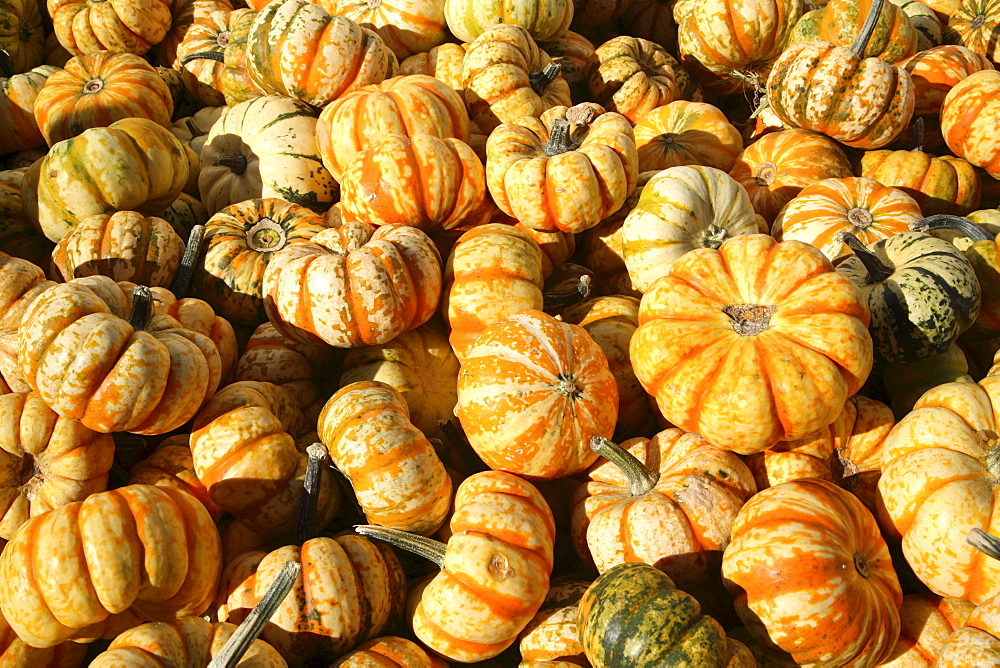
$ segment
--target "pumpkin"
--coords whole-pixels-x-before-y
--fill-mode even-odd
[[[218,505],[213,502],[207,490],[197,477],[194,468],[193,457],[190,447],[190,434],[182,434],[166,438],[149,456],[130,467],[128,484],[143,484],[161,487],[170,487],[189,494],[201,502],[216,522],[223,513]]]
[[[1000,72],[993,70],[982,70],[973,73],[960,81],[949,91],[942,104],[941,113],[941,130],[949,149],[957,156],[977,167],[981,167],[993,178],[1000,179],[1000,140],[994,130],[1000,117]]]
[[[0,499],[0,537],[8,541],[28,519],[104,491],[116,446],[109,435],[96,433],[76,421],[60,417],[47,406],[36,393],[10,393],[0,396],[0,455],[2,475]]]
[[[798,240],[819,248],[833,263],[850,255],[851,251],[838,237],[839,233],[845,231],[855,235],[865,243],[869,244],[909,230],[909,225],[922,219],[921,210],[916,201],[903,190],[887,186],[871,178],[848,177],[836,179],[826,179],[808,186],[785,205],[776,217],[772,229],[772,235],[779,240]]]
[[[48,264],[53,248],[53,243],[40,234],[28,219],[20,189],[21,178],[17,178],[17,184],[0,182],[0,252],[20,257],[37,264]]]
[[[915,54],[943,44],[943,27],[935,12],[927,4],[911,0],[889,0],[895,5],[899,7],[910,20],[917,35],[917,43]]]
[[[331,664],[331,668],[368,668],[372,666],[380,666],[384,668],[445,668],[446,664],[435,656],[429,654],[417,644],[410,640],[397,636],[383,636],[363,643]]]
[[[611,39],[597,48],[587,64],[586,78],[590,92],[596,100],[610,111],[621,113],[634,125],[644,116],[654,109],[679,99],[683,95],[686,75],[678,62],[664,48],[653,42],[639,38],[620,36]]]
[[[430,76],[418,74],[394,77],[379,84],[368,86],[343,96],[323,108],[316,130],[316,137],[323,163],[338,182],[347,163],[354,154],[370,146],[390,134],[408,135],[412,132],[425,132],[440,138],[454,138],[467,143],[469,136],[469,118],[462,98],[446,84]]]
[[[1000,4],[995,0],[962,0],[948,19],[946,32],[950,43],[960,44],[987,58],[995,65],[1000,64],[1000,47],[996,42],[997,31],[1000,26]]]
[[[5,664],[13,667],[52,668],[78,668],[83,665],[88,648],[86,644],[68,641],[51,648],[36,648],[27,644],[17,636],[4,617],[0,613],[0,660]]]
[[[265,94],[263,90],[255,83],[250,75],[247,61],[246,42],[257,11],[245,8],[234,10],[230,15],[229,21],[230,29],[228,44],[224,49],[223,60],[223,69],[220,75],[221,91],[224,95],[225,103],[231,106]]]
[[[161,64],[182,69],[177,61],[179,47],[199,18],[208,16],[217,11],[225,13],[231,12],[233,8],[230,0],[170,0],[170,9],[172,17],[170,28],[166,35],[155,48],[155,60]]]
[[[745,455],[763,451],[778,441],[798,439],[834,421],[847,399],[858,391],[872,368],[871,337],[868,333],[869,315],[858,288],[835,270],[818,249],[797,241],[779,242],[765,235],[749,234],[728,239],[717,249],[704,248],[689,252],[672,265],[667,275],[658,279],[640,301],[639,326],[629,345],[635,374],[647,392],[654,396],[664,417],[679,428],[700,433],[709,442]]]
[[[36,98],[35,119],[42,134],[49,146],[75,136],[91,127],[106,127],[123,118],[146,118],[164,127],[169,127],[173,108],[173,101],[168,87],[147,62],[135,54],[101,51],[72,58],[63,70],[52,74]]]
[[[376,228],[357,222],[319,232],[311,241],[292,244],[277,254],[264,273],[263,282],[264,304],[268,317],[280,332],[294,340],[311,343],[322,342],[340,348],[386,343],[402,332],[418,327],[428,320],[436,310],[441,292],[441,259],[435,246],[424,233],[414,227],[393,225]]]
[[[180,193],[188,179],[190,167],[187,155],[182,144],[162,126],[143,118],[124,118],[105,128],[91,128],[72,138],[55,144],[41,163],[37,187],[38,226],[48,239],[58,241],[72,230],[80,220],[88,216],[132,209],[144,215],[156,215],[172,203]]]
[[[267,95],[249,100],[228,108],[213,125],[201,150],[198,186],[202,199],[209,211],[217,212],[228,206],[254,198],[278,198],[320,212],[326,210],[334,200],[335,183],[331,174],[323,167],[315,139],[317,128],[317,114],[305,103],[285,97]]]
[[[907,151],[868,151],[862,156],[857,168],[858,175],[901,190],[913,198],[924,215],[947,214],[964,215],[978,208],[980,199],[980,179],[973,167],[965,160],[946,155],[939,158],[918,148]]]
[[[403,224],[427,231],[433,228],[452,229],[474,221],[486,206],[486,174],[481,161],[467,144],[454,138],[441,138],[422,132],[412,132],[409,136],[389,135],[373,143],[371,147],[354,155],[347,164],[341,178],[341,205],[346,218],[373,225]]]
[[[683,665],[713,667],[730,666],[734,655],[741,656],[740,644],[728,638],[718,621],[702,613],[700,604],[693,596],[677,588],[667,574],[647,564],[627,563],[615,566],[602,573],[588,588],[579,602],[578,625],[579,640],[590,663],[596,668],[608,668],[627,665],[637,668],[651,668],[668,665]]]
[[[618,388],[603,352],[582,327],[558,321],[540,311],[528,310],[513,314],[486,327],[463,358],[458,381],[458,396],[455,412],[473,448],[491,468],[508,471],[534,479],[553,479],[581,472],[598,457],[588,444],[593,436],[610,437],[614,432],[618,411]]]
[[[883,665],[892,668],[900,668],[906,665],[936,665],[943,647],[949,643],[949,638],[955,631],[964,626],[975,606],[970,602],[931,594],[906,594],[903,599],[900,615],[901,626],[900,636],[893,651]]]
[[[638,175],[635,144],[632,129],[625,117],[592,104],[570,107],[557,106],[545,111],[540,119],[525,117],[513,123],[503,124],[491,133],[487,143],[486,179],[491,194],[500,209],[526,226],[547,231],[558,230],[569,233],[578,233],[590,228],[620,208],[633,188]]]
[[[805,3],[800,0],[715,0],[711,2],[696,0],[678,0],[673,9],[673,19],[678,27],[678,49],[682,64],[698,77],[705,86],[722,94],[733,93],[759,88],[768,75],[771,66],[787,46],[796,22],[805,10]],[[732,20],[734,16],[745,17],[738,21]]]
[[[555,64],[560,66],[560,73],[571,87],[586,86],[586,70],[588,62],[595,52],[595,48],[592,42],[584,36],[576,32],[566,31],[561,37],[539,41],[539,47],[547,53]]]
[[[541,608],[519,636],[519,649],[521,657],[521,667],[530,668],[558,665],[587,665],[583,648],[579,641],[577,623],[579,601],[589,586],[591,581],[570,577],[553,579]]]
[[[592,441],[591,446],[603,457],[587,470],[585,483],[576,489],[572,501],[572,532],[574,545],[584,561],[593,562],[600,574],[621,563],[642,562],[658,568],[686,590],[704,581],[729,542],[730,528],[742,506],[757,490],[752,474],[736,454],[713,446],[697,435],[670,428],[651,437],[630,439],[619,446],[605,439]]]
[[[673,15],[673,10],[676,0],[633,0],[630,7],[619,19],[619,23],[627,34],[652,41],[664,47],[672,54],[677,54],[678,28]]]
[[[57,283],[46,279],[45,272],[38,266],[26,260],[5,254],[0,254],[0,330],[16,333],[25,312],[36,297]]]
[[[197,198],[182,192],[172,204],[156,215],[168,222],[181,238],[186,238],[190,233],[193,227],[197,225],[204,225],[210,217],[203,203]]]
[[[987,58],[964,46],[950,44],[933,47],[917,53],[897,64],[910,74],[914,88],[915,103],[914,116],[938,114],[945,97],[952,87],[974,72],[994,68]]]
[[[270,3],[260,10],[249,30],[246,48],[250,76],[265,93],[296,98],[316,107],[321,107],[349,92],[394,76],[398,65],[396,57],[377,34],[340,15],[330,15],[322,6],[302,0],[284,0]]]
[[[462,82],[462,67],[468,44],[458,44],[447,42],[432,48],[425,52],[417,53],[408,57],[400,63],[399,76],[416,74],[430,76],[449,86],[458,93],[460,97],[464,98],[464,90]]]
[[[397,0],[374,2],[363,0],[333,0],[331,13],[341,15],[353,21],[363,28],[374,31],[394,54],[400,62],[412,54],[427,51],[444,43],[448,37],[443,3],[426,0]]]
[[[501,23],[479,35],[469,45],[463,63],[462,80],[469,117],[483,133],[488,134],[502,123],[512,123],[525,116],[539,117],[544,110],[556,106],[568,106],[572,104],[568,83],[559,74],[559,69],[545,52],[541,50],[526,29],[520,26]]]
[[[169,128],[170,132],[199,156],[212,126],[222,117],[228,107],[204,107],[193,115],[177,119]],[[200,173],[200,163],[198,169]]]
[[[409,616],[414,633],[423,644],[448,659],[466,664],[495,657],[513,643],[543,603],[553,565],[554,519],[549,506],[535,487],[514,475],[499,471],[484,471],[467,477],[456,491],[447,545],[404,532],[373,526],[356,527],[357,532],[389,541],[394,546],[413,551],[435,562],[442,570],[411,592]],[[489,603],[503,601],[502,606]]]
[[[678,100],[658,107],[642,117],[635,129],[635,135],[640,171],[660,170],[681,165],[703,165],[726,171],[731,170],[739,153],[743,150],[742,135],[726,118],[722,111],[710,104]]]
[[[972,267],[964,255],[948,242],[915,232],[904,232],[876,242],[868,247],[848,233],[841,233],[840,239],[849,245],[855,254],[839,264],[836,270],[859,287],[871,313],[871,331],[876,358],[883,362],[895,363],[925,359],[944,352],[952,342],[974,322],[980,309],[981,290]]]
[[[14,74],[27,72],[43,64],[45,56],[45,41],[41,5],[31,0],[5,0],[0,7],[0,47],[6,54]],[[5,77],[12,75],[4,73]]]
[[[997,529],[993,500],[996,486],[997,406],[1000,399],[1000,376],[989,375],[977,384],[966,382],[945,383],[927,391],[918,399],[912,410],[897,423],[884,441],[882,475],[878,484],[880,495],[879,514],[882,523],[895,538],[902,537],[902,551],[917,577],[934,593],[980,603],[1000,593],[1000,562],[985,557],[965,541],[970,529],[977,528],[995,533]]]
[[[68,639],[94,637],[114,628],[118,620],[168,621],[187,615],[199,615],[210,605],[219,576],[220,543],[218,532],[203,505],[188,494],[171,489],[142,485],[132,485],[92,495],[85,499],[27,520],[0,555],[0,609],[18,636],[34,647],[52,647]]]
[[[830,0],[821,7],[805,14],[798,20],[791,35],[790,44],[819,41],[845,47],[851,46],[861,33],[864,24],[875,3],[871,0]],[[917,53],[917,31],[903,9],[892,2],[887,2],[879,9],[874,34],[858,57],[875,57],[890,63],[896,63]]]
[[[104,50],[142,55],[164,39],[172,24],[171,3],[167,0],[141,0],[125,2],[112,0],[109,6],[93,0],[47,0],[47,7],[59,43],[71,53],[77,55]]]
[[[36,147],[44,143],[44,139],[38,127],[34,113],[35,100],[50,75],[58,71],[58,68],[48,65],[41,65],[22,74],[17,74],[10,77],[0,75],[0,155],[6,154]]]
[[[958,668],[971,662],[996,661],[1000,656],[1000,628],[997,623],[998,606],[1000,606],[1000,598],[994,597],[979,604],[969,613],[965,623],[954,631],[940,647],[935,665],[944,668]]]
[[[452,489],[451,479],[427,438],[412,424],[404,397],[389,385],[378,381],[360,381],[343,386],[326,402],[320,415],[317,430],[334,464],[349,480],[359,504],[369,522],[405,531],[426,535],[433,534],[443,523],[450,508]]]
[[[93,275],[106,275],[117,281],[129,281],[145,285],[166,287],[171,282],[179,267],[184,248],[182,240],[164,219],[153,217],[145,217],[135,211],[120,211],[112,215],[102,214],[85,218],[67,235],[60,240],[53,252],[53,264],[64,280]]]
[[[453,35],[463,42],[472,42],[482,34],[498,24],[514,25],[523,28],[536,42],[560,37],[567,31],[574,16],[574,0],[495,0],[491,2],[483,2],[475,0],[444,0],[444,14],[449,29]]]
[[[912,80],[906,71],[879,59],[863,57],[885,0],[873,0],[863,31],[849,49],[826,42],[801,42],[788,47],[775,62],[767,79],[766,94],[770,106],[780,120],[793,126],[820,132],[848,146],[865,149],[879,148],[892,142],[903,130],[911,117],[915,104]]]
[[[241,14],[226,8],[221,8],[210,11],[210,7],[201,6],[192,17],[192,23],[184,32],[183,37],[176,47],[176,56],[173,62],[174,66],[188,70],[202,83],[224,93],[223,80],[223,73],[225,69],[225,52],[230,43],[234,21],[240,18]]]
[[[621,229],[622,254],[633,286],[643,292],[649,291],[656,279],[668,272],[672,264],[689,251],[698,248],[718,248],[727,238],[760,232],[760,217],[755,214],[748,195],[735,180],[722,171],[711,167],[694,165],[672,167],[659,172],[646,183],[635,206],[625,219]]]

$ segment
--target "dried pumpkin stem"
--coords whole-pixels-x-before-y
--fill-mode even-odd
[[[924,119],[921,115],[914,121],[912,133],[912,141],[913,147],[911,150],[915,152],[923,152],[923,147],[925,134]]]
[[[947,230],[956,232],[970,239],[974,242],[985,241],[992,241],[993,237],[983,228],[969,220],[958,216],[943,214],[936,214],[910,224],[909,229],[916,232],[928,233],[935,230]]]
[[[770,327],[770,318],[777,309],[777,305],[741,304],[729,304],[722,308],[723,313],[729,317],[733,325],[733,329],[742,336],[752,336],[762,332]]]
[[[128,320],[133,329],[137,331],[145,329],[152,315],[154,298],[151,291],[148,286],[137,286],[134,290],[132,298],[130,315]]]
[[[884,0],[874,0],[859,34],[857,38],[850,48],[856,54],[858,58],[863,58],[869,42],[873,34],[883,9]]]
[[[967,543],[993,559],[1000,560],[1000,538],[992,535],[978,528],[972,528],[966,539]]]
[[[179,267],[170,286],[170,290],[177,299],[182,299],[187,295],[193,275],[196,262],[200,254],[205,232],[205,225],[195,225],[191,230],[184,253]]]
[[[879,283],[890,277],[894,272],[888,267],[854,235],[848,232],[841,232],[836,235],[837,240],[847,245],[856,255],[868,271],[868,283]]]
[[[317,511],[320,493],[322,467],[328,455],[328,451],[324,443],[316,442],[306,448],[307,466],[304,481],[304,492],[298,517],[297,534],[297,541],[300,545],[313,538],[317,532],[316,521]]]
[[[529,74],[529,82],[533,90],[539,95],[543,95],[548,86],[555,80],[561,70],[561,64],[550,62],[539,72],[533,72]]]
[[[225,155],[217,156],[212,163],[216,166],[224,166],[230,169],[235,175],[241,175],[245,172],[248,165],[247,157],[241,153],[230,155]]]
[[[356,525],[355,531],[364,536],[384,541],[393,546],[421,556],[435,563],[439,568],[443,568],[446,549],[446,544],[426,537],[400,530],[386,527],[371,525]]]
[[[579,148],[580,144],[571,138],[571,123],[565,119],[554,119],[549,138],[543,146],[542,149],[546,156],[552,156],[575,150]]]
[[[653,472],[628,451],[604,437],[594,436],[590,442],[590,447],[599,454],[609,460],[624,472],[628,480],[629,489],[631,496],[642,496],[654,488],[659,479],[659,472]]]
[[[189,54],[180,58],[180,64],[184,65],[192,61],[203,59],[212,60],[219,63],[224,63],[224,54],[216,51],[203,51]]]
[[[4,49],[0,48],[0,75],[7,78],[13,77],[16,73],[10,60],[8,52]]]
[[[290,561],[285,563],[278,575],[248,616],[239,626],[207,668],[231,668],[237,665],[261,632],[291,589],[299,575],[302,567],[299,563]]]
[[[592,291],[592,278],[585,274],[580,276],[576,285],[571,288],[564,290],[557,290],[547,291],[543,293],[543,309],[546,313],[555,314],[588,298]]]

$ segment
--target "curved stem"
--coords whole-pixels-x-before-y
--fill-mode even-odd
[[[204,51],[190,54],[183,56],[180,60],[180,64],[184,65],[194,60],[205,59],[212,60],[219,63],[224,63],[224,54],[219,52],[211,51]]]
[[[589,275],[584,274],[579,277],[577,285],[565,290],[557,290],[547,291],[543,293],[543,311],[550,314],[556,313],[587,299],[592,291],[592,280]]]
[[[548,139],[542,148],[543,152],[546,156],[552,156],[575,150],[580,146],[579,142],[574,141],[570,135],[571,131],[571,125],[568,120],[560,118],[554,120],[550,134]]]
[[[529,83],[536,94],[541,95],[543,94],[550,83],[555,80],[561,70],[561,65],[557,63],[550,63],[545,66],[541,72],[533,72],[529,74]]]
[[[248,164],[248,160],[246,156],[241,153],[238,153],[230,156],[222,155],[215,158],[213,162],[214,166],[225,166],[232,170],[236,175],[240,175],[244,173]]]
[[[16,73],[10,60],[8,52],[4,49],[0,48],[0,75],[7,78],[13,77]]]
[[[273,615],[294,584],[301,570],[301,564],[290,561],[285,563],[278,575],[260,600],[210,663],[208,668],[231,668],[237,665]]]
[[[301,545],[315,536],[317,530],[316,523],[317,510],[320,493],[322,466],[328,456],[328,450],[324,444],[317,442],[307,447],[307,467],[304,480],[304,492],[300,508],[297,529],[297,543]]]
[[[882,263],[875,254],[870,251],[857,237],[848,232],[841,232],[836,235],[836,239],[841,242],[846,244],[856,255],[868,271],[868,279],[869,283],[879,283],[885,280],[894,273],[893,271]]]
[[[927,233],[934,230],[946,230],[953,231],[976,242],[983,241],[992,241],[993,237],[986,231],[978,225],[967,219],[957,216],[942,214],[936,214],[910,224],[909,229],[913,231]]]
[[[869,42],[873,34],[883,8],[884,0],[875,0],[872,4],[868,15],[857,38],[850,48],[856,54],[858,58],[863,58]]]
[[[153,296],[149,287],[141,285],[135,287],[132,298],[130,315],[128,322],[136,331],[145,329],[152,315],[153,307]]]
[[[659,478],[659,474],[650,470],[632,454],[606,438],[594,435],[590,442],[590,447],[622,470],[628,478],[629,490],[631,495],[636,496],[644,495],[654,488]]]
[[[444,557],[446,550],[446,544],[426,537],[391,528],[372,525],[356,525],[355,531],[364,536],[381,540],[393,546],[421,556],[433,562],[440,568],[444,568]]]
[[[965,542],[993,559],[1000,560],[1000,538],[992,535],[978,528],[974,528],[970,530]]]
[[[187,295],[193,275],[196,262],[200,254],[205,232],[205,225],[195,225],[191,230],[180,265],[169,289],[177,299],[182,299]]]

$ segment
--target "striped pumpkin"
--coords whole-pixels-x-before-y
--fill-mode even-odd
[[[513,25],[523,28],[536,42],[560,37],[567,31],[574,16],[574,0],[444,0],[444,12],[448,27],[452,34],[463,42],[471,42],[497,24]]]
[[[937,156],[919,149],[897,151],[881,150],[865,152],[856,168],[858,175],[902,191],[913,198],[925,216],[940,214],[965,215],[977,209],[980,203],[981,189],[980,178],[974,167],[964,160],[950,155]]]
[[[325,211],[335,199],[336,184],[332,176],[323,166],[315,141],[317,122],[317,113],[305,103],[285,97],[269,95],[255,98],[228,108],[212,127],[201,150],[198,186],[202,200],[210,212],[217,212],[228,206],[254,198],[278,198],[320,212]]]
[[[227,45],[223,53],[223,69],[220,75],[220,90],[223,94],[227,105],[234,106],[241,102],[264,95],[264,91],[255,83],[250,75],[247,61],[246,42],[257,11],[245,8],[234,10],[229,17],[230,32]]]
[[[0,9],[0,49],[6,51],[11,66],[15,74],[27,72],[45,63],[46,50],[45,25],[42,16],[45,4],[34,3],[29,0],[5,0]],[[53,10],[49,9],[47,13],[52,14]]]
[[[202,83],[224,92],[222,78],[225,67],[225,51],[229,44],[234,21],[241,15],[225,8],[212,11],[202,10],[193,17],[193,21],[183,34],[183,39],[176,45],[176,57],[173,63],[174,67],[188,70]]]
[[[444,522],[451,506],[452,482],[436,452],[423,433],[413,425],[403,396],[389,385],[376,381],[359,381],[343,387],[328,400],[320,413],[317,430],[324,444],[328,447],[332,462],[349,480],[358,502],[370,523],[424,535],[433,534]]]
[[[627,118],[635,126],[643,116],[655,109],[679,99],[686,93],[684,84],[687,75],[674,57],[658,44],[639,38],[620,36],[611,39],[599,46],[587,62],[586,79],[589,90],[594,99],[610,111],[618,112]]]
[[[45,140],[38,127],[34,112],[35,102],[48,77],[57,72],[58,68],[48,65],[41,65],[29,71],[9,77],[0,77],[0,155],[37,147],[43,144]]]
[[[837,179],[826,179],[805,188],[779,212],[772,227],[772,235],[779,240],[799,240],[817,247],[834,263],[851,253],[850,249],[836,237],[842,231],[850,232],[868,244],[909,230],[909,224],[922,219],[921,211],[914,199],[901,190],[883,185],[869,178],[848,177]]]
[[[1000,0],[963,0],[949,18],[946,30],[950,42],[962,45],[987,58],[995,65],[1000,65],[1000,45],[997,41],[997,32],[1000,28]]]
[[[365,0],[328,0],[332,14],[341,15],[355,22],[361,27],[375,32],[395,55],[400,62],[414,53],[427,51],[447,41],[449,36],[445,20],[445,9],[442,2],[433,0],[380,0],[376,3]]]
[[[593,436],[610,437],[614,431],[618,413],[618,388],[603,351],[580,326],[561,322],[539,311],[527,309],[487,326],[462,360],[455,411],[472,446],[490,468],[507,471],[533,479],[553,479],[580,472],[596,460],[597,454],[589,445]]]
[[[59,43],[75,56],[105,50],[143,55],[165,38],[170,29],[173,19],[171,9],[173,3],[169,0],[139,0],[135,3],[97,6],[87,0],[53,0],[46,5]]]
[[[915,54],[897,64],[909,73],[913,81],[915,101],[914,115],[918,116],[938,114],[946,95],[954,86],[972,73],[982,70],[994,69],[987,58],[964,46],[949,44],[934,47]]]
[[[335,661],[330,668],[393,668],[447,668],[447,664],[435,655],[428,653],[419,645],[410,640],[397,636],[383,636],[364,643]]]
[[[983,70],[970,75],[955,85],[944,99],[941,112],[941,130],[949,149],[957,156],[984,170],[995,179],[1000,180],[1000,133],[995,132],[1000,120],[1000,72],[993,70]]]
[[[788,45],[806,42],[826,42],[837,46],[848,47],[857,39],[874,4],[873,0],[831,0],[821,7],[805,14],[797,21]],[[863,57],[875,57],[890,63],[897,63],[917,52],[917,31],[903,9],[890,2],[885,2],[880,9],[874,33],[864,49]]]
[[[677,100],[657,108],[643,116],[635,128],[635,136],[640,172],[663,169],[683,165],[701,165],[727,171],[732,168],[737,156],[743,149],[743,140],[741,134],[727,119],[721,110],[710,104]]]
[[[446,84],[453,89],[464,99],[464,88],[462,82],[462,66],[468,44],[458,44],[447,42],[424,52],[414,54],[400,63],[399,76],[417,74],[431,76]]]
[[[524,668],[545,668],[562,661],[569,665],[585,665],[586,658],[578,637],[577,617],[579,601],[589,586],[591,582],[571,577],[554,579],[539,611],[520,635],[518,648]]]

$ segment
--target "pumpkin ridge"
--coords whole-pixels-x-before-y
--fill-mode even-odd
[[[492,613],[505,618],[511,618],[524,615],[532,615],[534,607],[528,602],[519,605],[517,596],[505,595],[486,585],[477,584],[469,574],[462,572],[447,571],[448,577],[460,585],[484,604]],[[535,551],[518,548],[517,551],[541,567],[542,572],[546,571],[544,561]],[[496,569],[491,559],[491,564],[487,568],[493,576],[499,578],[492,572]],[[515,572],[507,577],[525,577]],[[468,532],[463,535],[469,535],[475,532]],[[500,553],[494,553],[494,557]]]

